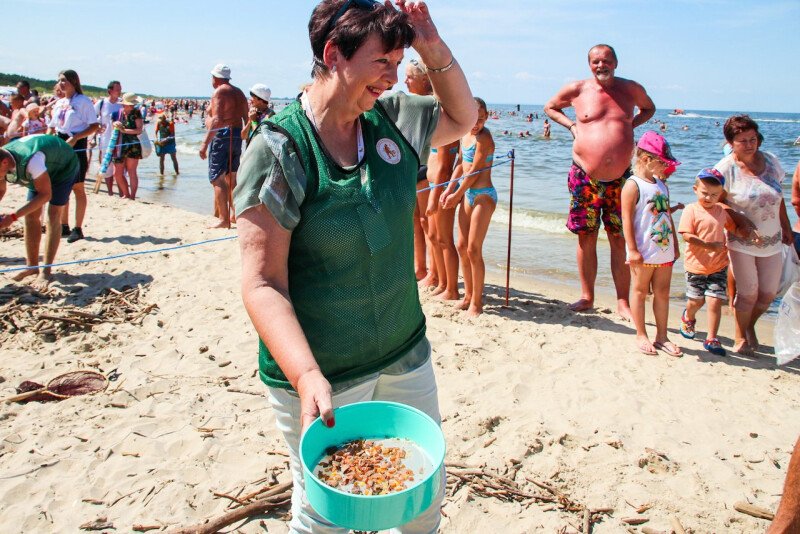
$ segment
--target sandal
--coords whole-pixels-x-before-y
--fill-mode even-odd
[[[694,339],[696,334],[695,329],[696,320],[688,320],[686,317],[686,309],[684,309],[681,318],[681,323],[680,332],[683,337],[687,339]]]
[[[665,341],[664,343],[658,342],[654,342],[653,345],[656,349],[660,350],[671,356],[676,357],[682,357],[683,353],[680,347],[669,341]]]
[[[720,341],[716,338],[712,338],[704,340],[703,346],[706,350],[717,356],[727,356],[725,349],[721,345]]]
[[[638,345],[638,349],[642,354],[650,356],[656,356],[657,352],[653,346],[647,341],[643,341]]]

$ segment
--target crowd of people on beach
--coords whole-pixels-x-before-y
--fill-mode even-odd
[[[51,100],[34,94],[21,82],[0,125],[6,144],[0,148],[0,200],[8,182],[29,186],[27,204],[0,217],[0,230],[24,217],[27,268],[16,280],[35,275],[44,288],[52,275],[49,267],[38,269],[42,213],[47,210],[44,262],[52,265],[62,235],[70,242],[82,239],[87,206],[85,179],[93,147],[114,162],[102,174],[109,195],[136,199],[139,161],[148,148],[140,136],[148,116],[158,115],[154,138],[162,174],[167,154],[177,175],[174,122],[199,110],[207,131],[197,155],[207,160],[219,229],[237,225],[241,250],[243,300],[259,338],[259,374],[289,448],[294,486],[291,529],[299,532],[338,531],[312,508],[305,496],[299,446],[303,430],[318,416],[330,427],[335,426],[334,407],[366,400],[390,400],[414,406],[440,423],[436,384],[419,296],[420,287],[474,316],[482,314],[485,273],[483,245],[498,199],[491,172],[496,159],[494,138],[485,124],[493,112],[473,93],[455,55],[440,37],[424,2],[396,1],[397,7],[375,1],[321,0],[308,23],[313,59],[312,80],[293,103],[276,115],[269,106],[271,93],[264,83],[250,87],[250,99],[232,83],[231,68],[220,63],[211,70],[211,102],[176,100],[147,103],[112,80],[106,97],[94,102],[84,94],[76,71],[61,71]],[[680,163],[662,133],[647,131],[636,140],[634,130],[652,119],[656,107],[641,84],[614,75],[619,62],[613,47],[602,43],[588,50],[591,77],[564,85],[545,106],[545,138],[550,136],[550,120],[566,128],[573,137],[573,160],[566,178],[571,199],[567,226],[576,236],[581,295],[569,308],[580,313],[594,308],[598,234],[602,225],[608,236],[618,315],[636,325],[636,348],[644,354],[682,356],[682,349],[667,336],[671,272],[680,252],[678,233],[686,243],[686,308],[680,319],[680,332],[688,340],[697,336],[696,315],[705,305],[709,318],[703,346],[714,355],[726,355],[717,335],[722,305],[732,293],[736,333],[733,350],[749,357],[759,348],[754,326],[776,295],[784,244],[800,248],[800,227],[791,228],[780,184],[786,174],[775,156],[762,151],[758,124],[745,114],[729,117],[722,130],[732,152],[713,166],[698,171],[694,186],[697,202],[684,207],[671,205],[667,180]],[[440,521],[441,490],[431,505],[406,527],[410,531],[433,532]],[[384,94],[398,82],[397,68],[409,46],[417,53],[404,74],[409,91]],[[657,332],[651,342],[645,326],[645,302],[651,292]],[[793,205],[800,214],[800,163],[794,174]],[[70,228],[68,202],[75,195],[75,221]],[[684,209],[677,228],[671,215]]]

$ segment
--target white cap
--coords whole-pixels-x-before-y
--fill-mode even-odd
[[[271,94],[271,90],[264,84],[259,83],[252,86],[249,90],[251,94],[265,101],[269,101]]]
[[[230,67],[224,64],[217,64],[210,72],[215,78],[226,79],[226,80],[231,79],[231,72]]]

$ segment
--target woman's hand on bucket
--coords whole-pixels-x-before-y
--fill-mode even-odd
[[[305,372],[297,381],[297,391],[300,397],[301,405],[301,434],[319,415],[327,427],[333,427],[335,423],[333,414],[331,385],[318,368]]]

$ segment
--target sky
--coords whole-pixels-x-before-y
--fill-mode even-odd
[[[589,47],[598,43],[611,43],[620,58],[616,75],[640,82],[660,109],[800,112],[800,31],[800,0],[670,0],[662,3],[649,0],[432,0],[427,3],[437,27],[465,71],[474,94],[492,103],[543,104],[565,83],[590,76],[586,58]],[[203,0],[189,1],[3,0],[4,21],[21,21],[3,26],[4,45],[0,48],[0,72],[19,73],[42,79],[54,79],[60,70],[73,68],[86,84],[104,86],[112,79],[122,80],[123,90],[165,96],[210,96],[210,69],[217,63],[227,63],[232,69],[232,82],[243,90],[258,82],[268,84],[274,97],[293,97],[309,78],[311,55],[307,34],[308,18],[316,2],[311,0]],[[417,57],[413,50],[406,51],[406,58]]]

